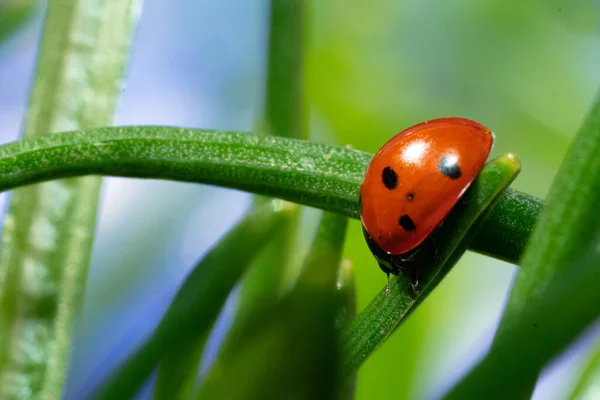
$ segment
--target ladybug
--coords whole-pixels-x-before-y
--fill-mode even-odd
[[[432,233],[443,221],[479,173],[488,157],[494,141],[493,133],[486,127],[472,120],[461,118],[439,118],[412,126],[394,136],[376,153],[366,171],[360,192],[361,221],[365,238],[382,271],[387,274],[388,282],[386,294],[390,293],[389,275],[407,270],[407,262],[412,259]],[[412,268],[413,287],[416,291],[418,283],[416,268]]]

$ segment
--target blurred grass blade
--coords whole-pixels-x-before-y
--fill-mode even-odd
[[[359,192],[365,169],[372,158],[372,154],[348,148],[306,141],[241,133],[166,127],[139,127],[112,127],[86,131],[57,134],[0,146],[0,191],[46,180],[91,174],[141,178],[164,179],[217,185],[280,198],[354,218],[359,218]],[[499,202],[504,205],[501,211],[493,210],[480,235],[474,239],[473,249],[516,263],[530,232],[527,228],[541,209],[543,201],[508,189]],[[508,241],[503,232],[492,229],[499,226],[510,231],[516,236]],[[509,250],[504,254],[503,248],[487,244],[495,241],[508,244]],[[500,214],[514,206],[515,212]]]
[[[591,240],[582,240],[581,247],[587,247],[587,251],[582,251],[570,261],[571,265],[553,275],[551,281],[546,284],[542,301],[532,302],[520,312],[520,318],[500,331],[488,355],[461,381],[446,395],[446,399],[511,399],[524,398],[522,394],[527,393],[542,367],[571,342],[600,315],[600,291],[597,286],[600,279],[598,246],[600,239],[597,224],[596,233]]]
[[[438,245],[438,259],[431,257],[418,267],[420,292],[416,294],[412,288],[410,278],[404,275],[392,280],[391,295],[387,297],[385,287],[342,334],[342,346],[344,358],[343,374],[345,378],[355,373],[366,359],[393,331],[438,284],[465,252],[469,243],[478,233],[500,195],[514,179],[520,170],[520,162],[512,153],[489,161],[484,167],[479,175],[465,195],[464,199],[454,208],[445,221],[433,234]]]
[[[49,182],[13,191],[3,229],[0,262],[0,398],[61,398],[70,350],[72,328],[82,301],[91,253],[101,179],[89,176],[84,178]],[[83,0],[61,1],[48,1],[32,92],[23,132],[26,139],[62,130],[91,128],[111,124],[117,101],[134,31],[140,11],[140,0],[110,2],[99,0]]]
[[[195,346],[200,343],[199,338],[205,338],[232,288],[243,274],[252,259],[269,236],[281,234],[282,222],[294,207],[279,200],[274,200],[259,208],[251,210],[243,219],[212,248],[193,270],[187,278],[151,338],[117,370],[99,392],[96,397],[102,399],[131,398],[148,377],[159,362],[169,357],[181,358],[181,354],[198,350]],[[166,383],[161,389],[177,392],[180,380]]]
[[[326,293],[334,293],[334,289],[336,285],[343,246],[345,238],[347,225],[347,219],[340,215],[329,213],[323,213],[314,239],[310,250],[305,261],[305,264],[294,291],[304,290],[304,288],[316,288]]]
[[[600,340],[598,340],[592,351],[592,356],[588,363],[588,364],[574,390],[570,398],[572,400],[594,400],[600,392]]]
[[[202,382],[198,392],[197,399],[262,399],[266,398],[329,399],[334,398],[336,392],[338,351],[335,326],[335,318],[339,305],[334,291],[347,222],[345,217],[327,213],[323,216],[303,270],[293,291],[285,296],[281,302],[268,305],[254,316],[254,324],[247,325],[234,341],[238,345],[229,351],[223,351]]]
[[[202,333],[189,343],[188,347],[184,351],[181,349],[173,353],[165,352],[165,356],[161,360],[158,366],[159,368],[154,387],[153,400],[165,399],[166,400],[191,399],[194,392],[200,366],[200,362],[209,337],[209,333]]]
[[[545,288],[556,275],[568,268],[578,269],[578,265],[571,262],[581,251],[586,238],[593,236],[600,225],[600,214],[597,209],[600,199],[600,94],[574,140],[548,193],[548,205],[544,211],[534,231],[528,248],[521,263],[522,267],[518,274],[512,289],[498,329],[497,336],[520,321],[524,312],[531,304],[545,301]],[[531,395],[535,382],[531,381],[531,385],[522,396]]]
[[[356,314],[356,298],[354,276],[353,265],[349,258],[341,261],[338,273],[337,286],[337,295],[339,299],[340,308],[336,320],[336,328],[338,331],[348,326],[352,321]],[[356,375],[353,375],[342,385],[340,398],[348,400],[354,399],[356,382]]]
[[[285,267],[287,260],[288,252],[291,248],[290,231],[298,217],[298,207],[294,207],[294,210],[290,210],[288,217],[283,221],[278,235],[274,235],[268,239],[264,246],[251,263],[246,274],[242,277],[240,291],[237,297],[233,320],[227,330],[220,339],[213,359],[218,358],[220,353],[236,346],[235,340],[240,332],[244,331],[246,326],[255,323],[254,316],[269,305],[279,302],[282,275],[282,271]],[[206,361],[201,352],[200,353],[181,355],[185,358],[168,357],[159,371],[157,385],[174,380],[171,375],[175,375],[174,368],[178,370],[188,368],[192,365],[199,365],[202,370],[210,369],[212,361]],[[162,392],[165,398],[189,398],[195,387],[198,378],[196,373],[187,377],[191,384],[187,384],[182,392],[175,397],[172,391],[168,390],[161,391],[157,388],[157,392]],[[252,207],[260,207],[258,201]],[[197,340],[202,341],[203,337]]]
[[[336,328],[341,329],[350,323],[354,318],[356,314],[356,294],[354,278],[354,268],[351,260],[345,258],[341,263],[339,268],[336,287],[337,289],[337,294],[340,300],[340,311],[336,321]]]
[[[264,118],[266,132],[276,136],[299,138],[306,138],[306,109],[303,96],[304,72],[304,32],[305,0],[270,0],[270,7],[269,50],[268,54],[267,77]]]
[[[38,3],[38,0],[4,0],[0,2],[0,45],[11,36],[24,26],[32,16]]]

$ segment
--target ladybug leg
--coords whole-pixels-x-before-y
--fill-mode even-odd
[[[389,297],[391,292],[390,275],[391,274],[398,275],[399,271],[400,270],[397,270],[395,265],[386,265],[385,263],[379,262],[379,266],[381,270],[385,273],[387,277],[386,296]]]
[[[412,283],[412,287],[413,291],[415,294],[419,294],[418,283],[419,285],[418,278],[418,274],[419,268],[417,267],[413,268],[412,269],[411,277]]]
[[[438,248],[434,239],[433,236],[429,236],[429,239],[431,243],[433,250],[433,256],[434,260],[439,261],[440,259],[439,253],[438,252]]]

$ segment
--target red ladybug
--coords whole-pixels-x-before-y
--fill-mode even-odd
[[[449,213],[479,173],[490,153],[494,138],[490,130],[477,122],[462,118],[440,118],[415,125],[399,133],[391,139],[376,153],[367,170],[360,191],[361,219],[366,240],[380,267],[388,276],[388,296],[389,292],[389,273],[396,275],[407,268],[403,264],[412,258],[422,244]],[[415,269],[413,277],[413,287],[417,284]]]

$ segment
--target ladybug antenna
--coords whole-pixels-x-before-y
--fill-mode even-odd
[[[387,273],[387,283],[386,292],[386,296],[389,297],[391,292],[390,285],[390,275],[391,274]]]

